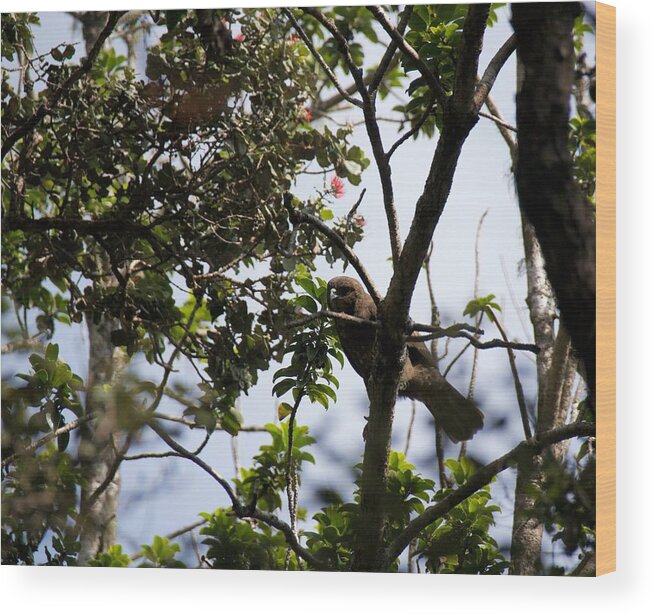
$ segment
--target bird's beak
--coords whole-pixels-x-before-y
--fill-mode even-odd
[[[330,288],[328,291],[328,302],[331,303],[334,299],[336,295],[336,288]]]

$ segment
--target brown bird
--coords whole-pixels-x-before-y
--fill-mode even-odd
[[[474,404],[459,393],[440,373],[427,346],[422,342],[407,342],[407,355],[400,380],[399,395],[422,402],[432,414],[436,422],[454,442],[469,440],[483,425],[483,414]],[[373,361],[373,351],[377,330],[369,325],[353,323],[335,318],[335,325],[342,347],[352,366],[363,379],[368,380]],[[328,304],[331,310],[373,321],[377,320],[377,305],[357,280],[346,276],[338,276],[328,281]]]

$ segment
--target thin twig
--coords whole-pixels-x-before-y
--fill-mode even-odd
[[[273,514],[259,510],[255,507],[242,505],[238,499],[230,484],[206,462],[186,449],[167,434],[154,419],[148,425],[169,447],[201,468],[213,478],[225,491],[232,504],[235,515],[240,518],[249,518],[258,520],[282,532],[287,542],[291,546],[295,553],[316,569],[326,570],[330,568],[328,564],[318,559],[310,552],[300,544],[296,535],[288,525]]]
[[[509,58],[516,49],[516,35],[512,34],[496,53],[485,70],[483,76],[478,82],[475,89],[474,102],[479,109],[491,90],[500,71]]]
[[[476,328],[467,323],[455,323],[446,328],[441,328],[443,327],[417,323],[413,323],[409,328],[410,331],[415,332],[428,332],[438,334],[442,336],[449,336],[453,333],[460,331],[464,331],[481,335],[485,332]]]
[[[309,50],[338,91],[342,98],[357,107],[363,108],[363,101],[354,98],[342,87],[332,69],[329,67],[324,59],[316,49],[311,40],[293,14],[291,10],[283,7],[282,11],[289,19],[297,32]]]
[[[154,418],[181,424],[193,429],[206,429],[206,427],[200,425],[195,422],[182,417],[156,412],[152,414]],[[242,426],[239,428],[239,432],[266,432],[266,428],[264,426],[254,425],[249,426]],[[223,430],[223,428],[218,421],[213,430]]]
[[[515,357],[511,347],[507,347],[507,352],[512,374],[524,432],[526,439],[531,439],[531,431],[528,413],[522,386],[516,365]],[[498,329],[504,341],[508,342],[506,334],[503,328],[493,310],[488,308],[485,312],[494,323]]]
[[[380,302],[382,297],[371,277],[363,264],[355,252],[349,247],[338,233],[313,215],[293,207],[289,204],[288,209],[290,219],[293,225],[304,223],[312,225],[336,245],[357,272],[376,304]]]
[[[480,263],[480,242],[482,226],[490,209],[486,209],[479,220],[476,232],[475,247],[475,271],[473,297],[475,298],[479,297],[479,292],[480,272],[481,268]],[[471,371],[467,396],[468,400],[472,400],[474,393],[477,376],[477,369],[479,353],[479,349],[474,346]],[[460,455],[460,459],[466,454],[466,440],[461,444]],[[476,326],[479,330],[481,324],[483,315],[479,314]],[[475,335],[476,340],[480,337]]]
[[[475,336],[463,331],[452,332],[447,329],[441,332],[419,336],[410,336],[406,340],[414,342],[418,341],[426,341],[431,340],[436,337],[461,338],[465,338],[475,347],[479,349],[485,349],[498,348],[511,349],[521,351],[526,351],[538,354],[540,350],[538,346],[530,343],[525,343],[513,342],[506,340],[494,339],[484,342],[477,340]]]
[[[429,249],[424,261],[426,280],[430,302],[430,324],[434,327],[440,327],[440,316],[436,296],[432,282],[431,267],[431,260],[434,246],[434,242],[431,242]],[[436,365],[439,366],[438,341],[438,337],[432,340],[430,350]]]
[[[93,413],[77,418],[54,431],[46,435],[40,439],[31,443],[24,448],[7,457],[2,460],[2,465],[6,466],[10,464],[19,457],[31,454],[36,450],[52,440],[70,432],[78,428],[96,417],[95,413]]]
[[[349,211],[346,217],[345,228],[347,229],[350,225],[352,218],[356,212],[360,205],[366,192],[366,188],[363,188],[358,199]]]
[[[509,149],[513,165],[515,165],[517,161],[517,141],[513,133],[517,133],[517,129],[514,127],[509,125],[504,119],[492,96],[488,94],[485,100],[485,105],[489,111],[492,117],[497,119],[496,124],[501,135],[505,141]]]
[[[441,338],[465,338],[474,346],[479,349],[502,348],[539,353],[539,349],[535,344],[515,342],[507,340],[494,339],[484,342],[479,341],[477,337],[483,335],[485,331],[465,323],[457,323],[447,328],[422,324],[414,324],[410,327],[411,331],[430,332],[424,335],[408,335],[407,342],[413,342],[426,341]],[[321,310],[289,323],[289,329],[303,326],[312,321],[321,318],[332,318],[347,322],[379,328],[381,324],[377,321],[373,321],[341,313],[325,310]]]
[[[491,120],[500,126],[512,132],[517,133],[517,128],[511,125],[500,118],[492,114],[483,111],[479,111],[480,116]]]
[[[171,540],[181,536],[194,530],[200,526],[208,522],[204,518],[183,527],[164,536],[166,539]],[[130,560],[133,561],[138,560],[144,557],[142,551],[140,551],[135,553],[130,556]]]
[[[375,72],[371,81],[368,87],[368,93],[372,96],[376,93],[384,76],[389,69],[393,62],[398,60],[399,55],[397,52],[398,46],[396,41],[393,39],[387,48],[379,65]],[[413,5],[409,4],[402,10],[396,30],[403,36],[405,29],[413,11]]]
[[[185,457],[184,455],[175,451],[167,451],[163,452],[148,452],[126,456],[122,456],[124,461],[131,461],[143,459],[155,458],[178,457]],[[197,456],[201,453],[209,441],[211,433],[207,432],[202,442],[192,453]]]
[[[176,441],[153,419],[148,422],[148,426],[175,452],[179,453],[183,457],[189,459],[201,468],[223,487],[235,510],[240,510],[241,505],[229,482],[220,475],[208,464],[203,460],[185,448]]]
[[[420,57],[414,48],[405,40],[403,36],[393,25],[380,6],[367,6],[367,8],[373,15],[396,44],[403,54],[409,57],[416,65],[419,71],[430,87],[435,94],[441,106],[445,108],[447,101],[447,96],[444,89],[439,80],[439,79]]]
[[[389,161],[397,149],[406,141],[417,133],[430,115],[434,113],[433,105],[436,99],[434,92],[431,91],[431,97],[426,107],[421,116],[414,126],[400,137],[390,148],[386,155],[387,162]]]
[[[411,410],[411,414],[406,436],[406,440],[403,454],[406,456],[408,452],[411,440],[412,431],[414,424],[416,413],[416,402],[412,399]]]
[[[366,325],[375,328],[379,328],[379,322],[365,319],[344,313],[336,312],[328,310],[321,310],[294,321],[288,324],[288,329],[301,327],[317,319],[330,318],[336,319],[348,323],[362,325]]]

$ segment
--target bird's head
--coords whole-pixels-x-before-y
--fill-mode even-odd
[[[331,310],[352,315],[355,312],[357,299],[366,293],[361,284],[353,278],[345,276],[338,276],[330,280],[327,287],[328,291],[328,304]]]

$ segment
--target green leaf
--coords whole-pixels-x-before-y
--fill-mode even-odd
[[[488,308],[491,308],[500,312],[501,308],[497,303],[492,301],[495,297],[494,293],[484,297],[476,298],[468,302],[463,312],[464,315],[473,317],[482,311]]]
[[[362,168],[358,163],[351,160],[343,160],[343,164],[347,173],[349,177],[352,176],[357,176],[361,174]]]
[[[275,381],[282,377],[295,377],[299,376],[299,372],[297,366],[292,364],[292,365],[286,367],[279,370],[274,373],[273,380]]]
[[[57,437],[57,446],[59,452],[64,452],[69,444],[70,436],[70,431],[62,434]]]
[[[71,44],[67,44],[63,52],[63,57],[67,59],[71,59],[73,56],[75,52],[75,46]]]
[[[58,362],[53,373],[51,380],[52,386],[56,388],[60,387],[68,382],[73,376],[72,372],[68,365],[61,362]]]
[[[276,397],[281,397],[296,385],[296,379],[285,379],[274,385],[273,392]]]
[[[317,297],[317,290],[315,285],[311,278],[306,277],[302,276],[297,278],[296,281],[305,291],[307,293],[312,297]]]
[[[287,403],[283,402],[278,405],[277,413],[279,421],[282,421],[293,412],[293,407]]]
[[[38,370],[44,363],[44,361],[45,361],[43,357],[37,354],[31,354],[28,359],[30,363],[34,370]]]
[[[315,300],[311,297],[307,295],[302,295],[295,298],[294,303],[298,305],[306,310],[310,313],[317,312],[319,308]]]
[[[236,436],[241,428],[241,423],[239,417],[232,411],[228,410],[223,412],[220,417],[220,421],[222,429],[232,436]]]
[[[52,361],[56,361],[58,357],[59,352],[59,348],[58,344],[49,343],[46,349],[45,354],[46,359]]]

